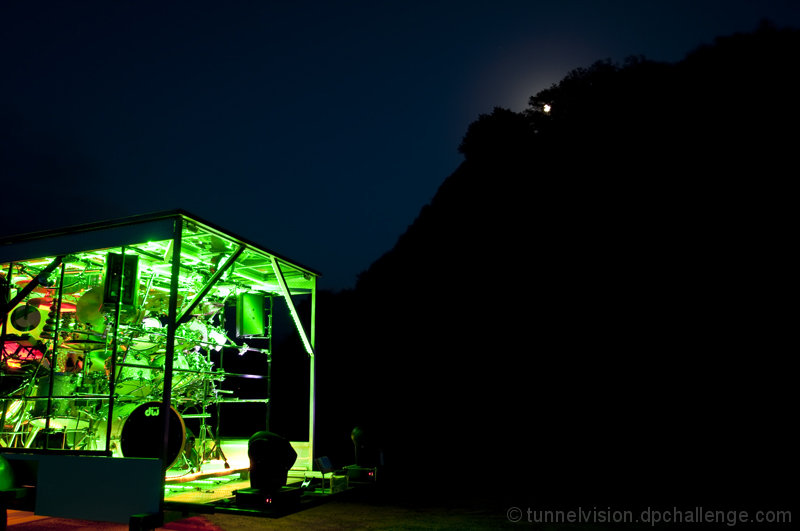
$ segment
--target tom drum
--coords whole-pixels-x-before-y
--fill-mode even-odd
[[[123,399],[135,399],[148,397],[154,389],[155,380],[157,376],[157,372],[152,369],[148,357],[137,354],[133,351],[129,351],[128,355],[124,357],[126,366],[118,365],[116,370],[115,393]],[[105,362],[106,373],[110,376],[111,370],[111,358],[109,357]]]

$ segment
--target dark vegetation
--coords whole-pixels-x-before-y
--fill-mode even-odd
[[[497,108],[470,125],[459,148],[465,159],[393,247],[360,275],[355,290],[321,294],[318,303],[318,449],[341,465],[354,460],[350,431],[358,423],[372,431],[385,453],[385,481],[425,488],[432,493],[465,491],[568,503],[600,502],[775,504],[788,498],[787,482],[796,474],[793,391],[796,373],[788,368],[796,346],[783,343],[791,304],[787,267],[792,246],[798,115],[800,32],[764,24],[752,33],[722,37],[671,65],[634,57],[619,65],[604,60],[572,72],[556,85],[533,96],[524,113]]]

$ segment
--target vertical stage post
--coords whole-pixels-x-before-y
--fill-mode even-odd
[[[313,463],[315,458],[314,449],[315,421],[315,356],[312,355],[309,360],[310,364],[309,375],[310,380],[309,391],[309,454],[310,462]],[[310,331],[310,339],[312,350],[315,351],[315,342],[316,298],[316,276],[312,276],[312,282]]]
[[[296,308],[291,297],[291,294],[281,269],[279,261],[273,256],[272,259],[272,265],[281,290],[301,339],[309,356],[310,369],[309,414],[309,438],[310,456],[313,460],[313,443],[314,439],[315,411],[314,405],[315,395],[315,352],[313,344],[303,327]],[[315,315],[316,291],[316,277],[313,277],[312,294],[312,314],[311,325],[312,339],[315,329],[314,321]]]
[[[169,304],[168,309],[167,335],[165,349],[165,358],[161,412],[162,418],[162,432],[160,454],[162,466],[161,508],[163,512],[164,493],[168,463],[168,454],[170,428],[169,423],[170,416],[171,396],[174,347],[177,324],[177,297],[180,274],[180,255],[182,244],[183,219],[179,215],[174,222]]]

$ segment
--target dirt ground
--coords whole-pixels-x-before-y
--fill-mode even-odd
[[[475,492],[470,484],[461,490],[429,488],[436,483],[429,483],[427,492],[409,487],[398,491],[374,487],[354,489],[337,495],[311,499],[304,497],[299,507],[284,514],[252,515],[232,504],[218,507],[216,512],[188,512],[194,509],[188,505],[185,513],[169,510],[165,514],[165,521],[158,531],[245,531],[265,529],[311,529],[318,530],[381,529],[404,530],[439,529],[480,530],[505,529],[530,529],[551,531],[570,530],[603,531],[609,530],[640,531],[646,529],[693,529],[698,526],[689,524],[679,526],[629,522],[619,523],[587,523],[543,523],[534,513],[532,521],[529,510],[538,511],[549,508],[582,509],[587,512],[597,508],[601,511],[608,505],[598,500],[560,504],[552,494],[515,489],[502,491],[500,484],[493,484],[483,492]],[[9,511],[8,529],[14,531],[126,531],[129,525],[45,517],[19,511]],[[727,523],[712,524],[705,522],[702,529],[732,529]],[[638,505],[629,503],[611,504],[616,509],[634,508]],[[735,529],[761,529],[740,522]],[[770,529],[789,529],[791,525],[776,525]],[[771,503],[763,508],[782,508]]]
[[[437,506],[426,503],[393,505],[382,502],[356,499],[333,499],[311,507],[279,517],[250,516],[224,513],[179,515],[167,513],[167,518],[178,518],[167,522],[157,530],[186,531],[246,531],[262,529],[313,529],[317,530],[356,529],[494,529],[509,527],[520,528],[511,524],[503,511],[495,511],[487,507]],[[56,530],[79,531],[87,530],[118,531],[128,530],[128,525],[33,516],[29,513],[18,513],[9,517],[8,529],[14,531],[51,531]]]
[[[306,529],[323,530],[346,529],[487,529],[557,529],[524,521],[514,522],[513,503],[499,498],[490,499],[482,494],[471,496],[429,488],[427,492],[409,487],[399,491],[373,486],[361,487],[339,494],[313,499],[304,498],[298,509],[282,515],[265,515],[255,516],[223,510],[209,513],[166,511],[164,524],[157,529],[161,531],[246,531],[264,529]],[[128,524],[119,524],[45,517],[17,511],[9,511],[8,529],[12,531],[82,531],[86,530],[123,531],[128,529]],[[235,504],[227,508],[234,511]]]
[[[525,505],[504,507],[493,503],[465,500],[463,504],[450,499],[442,504],[429,500],[416,503],[407,500],[395,503],[388,500],[345,497],[332,499],[280,516],[253,516],[220,512],[209,514],[188,514],[166,513],[167,521],[156,531],[243,531],[277,529],[347,530],[354,529],[400,530],[455,529],[463,530],[532,529],[539,531],[607,531],[611,530],[640,531],[647,529],[696,529],[695,525],[688,524],[677,526],[627,523],[611,524],[543,523],[529,520]],[[129,529],[128,525],[80,520],[73,520],[36,516],[18,511],[9,511],[8,529],[14,531],[124,531]],[[730,524],[703,524],[703,529],[731,529]],[[769,526],[770,529],[790,529],[790,524]],[[749,525],[737,525],[735,529],[763,529]]]
[[[256,521],[251,517],[217,514],[204,516],[207,520],[224,531],[242,531],[252,529],[449,529],[497,529],[510,525],[504,514],[493,514],[480,509],[433,507],[417,507],[369,504],[356,502],[337,501],[328,503],[276,519],[263,519]]]

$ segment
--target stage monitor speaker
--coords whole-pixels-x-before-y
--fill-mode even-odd
[[[262,337],[265,335],[265,295],[257,293],[240,293],[237,298],[236,315],[236,336],[241,337],[253,336]]]
[[[115,303],[119,302],[124,305],[136,306],[138,299],[138,287],[139,283],[138,270],[138,256],[134,255],[125,255],[113,253],[107,255],[104,278],[103,303]]]
[[[4,273],[0,272],[0,308],[5,309],[7,303],[11,300],[10,295],[10,280],[6,278]]]

